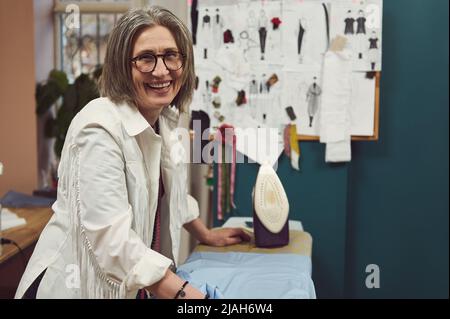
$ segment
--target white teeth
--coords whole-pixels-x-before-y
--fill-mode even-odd
[[[169,80],[168,82],[158,83],[145,83],[148,87],[156,89],[164,88],[168,87],[171,83]]]

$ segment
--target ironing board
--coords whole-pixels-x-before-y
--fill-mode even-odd
[[[282,247],[269,249],[256,247],[253,239],[249,242],[223,247],[212,247],[200,244],[196,246],[193,252],[179,269],[190,274],[194,281],[215,285],[223,294],[224,298],[239,299],[316,299],[314,284],[311,277],[312,271],[311,257],[312,247],[312,236],[303,230],[301,223],[294,221],[290,221],[290,240],[289,245]],[[238,227],[242,226],[252,236],[252,229],[245,226],[245,222],[251,221],[251,218],[236,220],[226,223],[222,227]]]

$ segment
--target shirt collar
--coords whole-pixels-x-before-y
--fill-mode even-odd
[[[126,103],[122,103],[117,105],[117,109],[121,120],[128,135],[132,136],[136,136],[144,131],[149,127],[151,131],[155,131],[139,111],[136,106]],[[160,116],[177,123],[178,121],[179,114],[174,110],[170,107],[165,107],[161,112]]]
[[[141,133],[148,128],[151,127],[150,125],[135,106],[127,103],[121,103],[117,105],[117,109],[120,118],[127,133],[131,136],[135,136]]]

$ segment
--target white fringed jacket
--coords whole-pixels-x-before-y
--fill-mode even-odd
[[[21,298],[33,281],[45,270],[36,298],[118,298],[135,297],[138,289],[149,286],[160,280],[178,255],[181,226],[198,217],[198,206],[195,200],[187,194],[187,167],[183,162],[175,163],[169,155],[177,140],[169,135],[178,125],[178,112],[168,107],[163,110],[159,118],[160,136],[155,133],[153,129],[135,107],[126,104],[116,105],[107,98],[100,98],[92,101],[81,110],[71,123],[64,146],[58,171],[59,178],[57,200],[53,206],[54,214],[42,233],[16,292],[16,298]],[[164,183],[165,194],[161,202],[161,242],[164,255],[150,249],[157,203],[160,172]]]

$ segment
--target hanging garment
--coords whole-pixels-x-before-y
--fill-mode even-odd
[[[346,162],[351,160],[351,127],[350,116],[352,89],[351,83],[352,69],[351,53],[345,50],[337,52],[328,51],[324,59],[322,84],[323,88],[323,93],[320,111],[320,142],[326,143],[325,158],[326,162]]]

